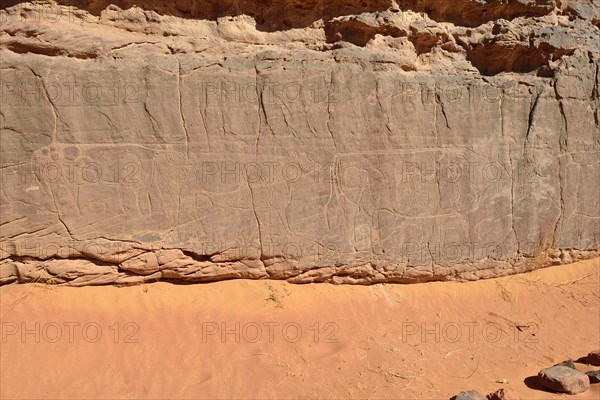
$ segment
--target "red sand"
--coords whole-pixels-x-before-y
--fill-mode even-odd
[[[486,394],[503,387],[513,388],[525,399],[557,399],[566,397],[527,387],[540,369],[568,358],[577,359],[600,346],[600,298],[599,281],[600,259],[498,279],[467,283],[438,283],[411,285],[339,286],[320,284],[298,286],[276,281],[230,281],[211,284],[180,286],[163,283],[126,288],[106,287],[67,288],[36,285],[13,285],[0,288],[0,316],[2,324],[0,396],[5,399],[70,398],[84,399],[99,398],[195,398],[336,398],[445,399],[463,390],[474,389]],[[600,385],[592,385],[591,390],[570,399],[600,399]],[[580,370],[594,369],[578,363]]]

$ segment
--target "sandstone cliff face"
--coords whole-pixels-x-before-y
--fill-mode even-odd
[[[1,214],[0,283],[41,281],[74,285],[137,283],[156,280],[207,281],[235,278],[274,278],[297,282],[370,283],[476,279],[498,276],[597,255],[600,244],[600,8],[594,0],[374,0],[337,2],[321,0],[221,1],[70,1],[23,3],[12,0],[0,11],[1,125]]]

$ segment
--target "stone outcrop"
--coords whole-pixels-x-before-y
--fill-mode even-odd
[[[600,7],[592,0],[501,0],[225,1],[47,1],[31,3],[10,0],[0,10],[1,149],[0,234],[0,283],[132,284],[160,280],[199,282],[238,278],[362,284],[491,278],[598,256],[600,245]]]

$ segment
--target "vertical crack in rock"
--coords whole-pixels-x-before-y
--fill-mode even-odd
[[[500,107],[501,128],[501,135],[502,139],[505,139],[505,128],[504,109],[505,93],[503,89],[500,90],[500,95],[499,99]]]
[[[559,150],[562,154],[568,152],[568,120],[565,114],[563,100],[559,98],[558,102],[559,108],[563,121],[563,125],[564,129],[561,129],[561,132],[559,136]]]
[[[203,87],[200,92],[201,98],[199,108],[199,116],[202,121],[202,123],[205,133],[207,144],[208,151],[211,152],[210,138],[209,129],[206,122],[208,105],[208,91]],[[203,105],[202,109],[200,107]]]
[[[57,205],[56,202],[56,200],[53,194],[52,195],[52,199],[56,209],[56,213],[58,221],[60,222],[65,229],[67,233],[71,239],[75,239],[73,234],[70,229],[67,225],[63,220],[60,214],[60,210]]]
[[[190,157],[190,138],[186,123],[186,122],[183,110],[182,95],[181,91],[182,83],[181,66],[181,62],[179,58],[177,58],[178,70],[177,79],[178,85],[177,83],[178,97],[178,107],[186,142],[186,158],[189,163]]]
[[[594,118],[596,127],[597,127],[596,133],[597,133],[595,138],[596,142],[597,148],[600,148],[600,81],[599,83],[600,77],[600,62],[596,62],[596,67],[594,88],[592,97],[593,103],[595,106]]]
[[[58,121],[59,119],[68,130],[69,124],[64,120],[53,101],[48,91],[45,83],[41,75],[35,72],[31,66],[27,65],[27,67],[32,73],[40,82],[45,96],[50,105],[50,108],[52,111],[54,122],[52,138],[52,142],[55,143],[57,142],[57,137]],[[55,212],[57,217],[58,222],[63,226],[66,232],[71,239],[75,239],[70,229],[67,225],[62,218],[60,208],[56,202],[56,198],[53,191],[50,188],[50,195],[52,199],[54,206],[56,210]],[[41,187],[42,186],[36,174],[33,174]]]
[[[515,214],[514,216],[515,211],[514,207],[515,199],[515,173],[519,174],[518,173],[518,167],[516,172],[512,156],[513,147],[512,149],[512,142],[509,146],[508,153],[509,157],[511,186],[510,198],[511,216],[510,214],[511,222],[511,232],[513,233],[517,247],[517,254],[519,254],[521,250],[519,241],[517,233],[515,229]]]
[[[334,184],[333,179],[329,179],[329,195],[326,203],[323,208],[324,208],[325,220],[327,224],[327,230],[331,232],[331,226],[329,214],[329,207],[331,203],[335,193],[335,188]],[[334,162],[337,162],[337,152],[334,156]]]
[[[265,267],[264,263],[263,236],[260,220],[256,211],[256,205],[255,201],[254,192],[248,179],[246,179],[246,183],[247,183],[250,194],[253,213],[256,221],[258,233],[259,247],[259,262],[263,263],[263,267]]]
[[[445,124],[447,129],[452,130],[451,126],[450,128],[448,117],[446,113],[445,108],[441,95],[437,89],[436,88],[435,98],[436,96],[436,101],[440,106],[440,110],[445,120]]]
[[[525,137],[524,142],[524,152],[525,150],[524,156],[527,157],[530,137],[531,134],[534,129],[534,122],[535,114],[541,95],[541,91],[540,93],[536,87],[536,93],[535,98],[531,106],[528,118],[528,126]],[[524,161],[528,161],[527,159]]]
[[[391,145],[392,141],[392,137],[393,133],[390,127],[390,118],[383,105],[380,98],[380,80],[376,80],[376,97],[378,104],[378,106],[381,112],[385,119],[385,125],[387,133],[388,139],[388,141]]]
[[[336,152],[336,156],[337,158],[338,151],[337,146],[334,135],[331,129],[331,99],[330,99],[332,91],[334,82],[334,70],[333,65],[330,70],[330,74],[329,85],[326,89],[327,93],[327,111],[328,115],[326,125]]]
[[[98,110],[98,113],[103,116],[106,122],[109,126],[111,130],[111,134],[113,135],[117,135],[118,133],[118,128],[112,121],[110,117],[106,113],[101,110]]]
[[[434,255],[434,254],[430,248],[430,243],[428,240],[426,243],[428,252],[430,256],[431,260],[432,275],[434,272],[434,271],[436,263],[436,259]]]
[[[259,75],[260,75],[257,64],[254,68],[255,69],[256,85],[255,87],[256,89],[258,111],[258,126],[256,138],[255,149],[255,154],[258,158],[258,148],[263,125],[263,118],[264,120],[264,125],[268,127],[272,135],[276,135],[269,124],[264,101],[264,92],[265,86],[261,83],[259,86]]]
[[[281,109],[282,114],[285,125],[287,128],[291,129],[292,133],[292,135],[296,138],[301,140],[302,136],[299,133],[294,127],[292,123],[290,123],[286,114],[286,110],[290,114],[290,118],[292,115],[292,111],[285,100],[282,100],[281,103],[282,106]],[[284,110],[283,106],[284,108],[285,106],[285,110]]]
[[[149,85],[148,76],[148,66],[144,70],[145,95],[145,99],[143,105],[144,111],[148,118],[150,122],[154,136],[159,144],[162,140],[163,144],[165,141],[162,137],[160,129],[160,125],[156,118],[151,114],[148,108],[148,104],[150,91],[151,86]]]
[[[509,168],[506,172],[509,174],[511,182],[510,195],[510,208],[511,230],[515,240],[517,247],[516,253],[520,255],[521,247],[515,227],[515,174],[518,174],[518,164],[516,171],[513,156],[513,152],[514,136],[509,136],[512,140],[508,145]],[[505,96],[504,90],[501,90],[499,100],[500,108],[501,130],[501,136],[504,141],[505,138],[505,120],[504,116]]]
[[[568,136],[569,132],[568,125],[568,120],[565,113],[563,101],[556,91],[556,97],[558,100],[559,109],[563,120],[563,126],[560,132],[558,145],[559,147],[559,155],[558,159],[559,165],[559,186],[560,206],[559,215],[555,224],[553,232],[553,247],[555,247],[557,243],[557,231],[563,220],[565,208],[564,195],[565,185],[567,184],[565,174],[568,163],[565,159],[568,155]],[[555,91],[557,86],[555,80],[554,82]]]
[[[264,119],[265,124],[269,129],[272,135],[275,135],[275,132],[272,127],[269,120],[267,113],[267,111],[264,100],[264,95],[265,85],[261,84],[260,90],[259,105],[259,109],[262,114],[261,114]],[[258,85],[259,77],[260,73],[258,69],[258,66],[255,66],[257,85],[257,91],[258,89]],[[276,95],[272,93],[273,98]]]
[[[566,184],[564,174],[562,169],[567,167],[563,165],[563,159],[564,155],[562,153],[559,157],[559,184],[560,208],[558,217],[554,226],[553,233],[553,247],[556,247],[558,241],[557,236],[558,229],[562,221],[564,213],[565,208],[564,199],[564,185]]]
[[[32,73],[40,82],[45,96],[50,105],[53,115],[54,121],[54,125],[52,137],[52,142],[55,143],[57,142],[57,138],[58,122],[59,119],[68,130],[70,127],[69,125],[59,112],[50,95],[47,88],[42,76],[35,72],[35,70],[31,66],[27,65],[27,67]]]
[[[258,149],[262,126],[262,119],[264,115],[266,125],[268,124],[267,120],[265,107],[263,97],[264,86],[260,85],[259,88],[259,75],[258,66],[255,65],[255,87],[257,98],[257,114],[258,120],[255,147],[255,163],[258,163]],[[265,268],[264,259],[263,236],[261,224],[256,210],[256,206],[254,192],[248,176],[241,178],[245,179],[249,190],[252,209],[257,225],[259,245],[259,261],[263,264],[263,268]]]
[[[441,177],[441,173],[435,173],[435,177],[438,195],[438,208],[437,212],[442,212],[443,208],[442,203],[442,198],[441,183],[440,181]]]
[[[259,82],[258,78],[259,78],[258,68],[259,67],[255,66],[255,87],[257,102],[257,117],[255,146],[255,158],[258,159],[258,149],[260,138],[262,126],[261,106],[261,102],[260,98],[261,94],[259,92]]]

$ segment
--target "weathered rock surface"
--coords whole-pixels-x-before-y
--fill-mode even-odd
[[[562,393],[575,394],[587,391],[590,387],[590,378],[585,374],[569,367],[563,366],[553,366],[542,370],[537,374],[541,385],[546,388]]]
[[[591,364],[596,366],[600,366],[600,350],[597,350],[589,352],[586,358],[586,361]]]
[[[484,396],[480,393],[478,391],[472,390],[470,391],[464,391],[459,393],[451,398],[451,400],[486,400],[485,396]]]
[[[520,400],[521,398],[518,393],[514,390],[509,388],[502,388],[491,394],[487,396],[488,400]]]
[[[596,384],[594,383],[600,383],[600,370],[594,370],[592,371],[587,371],[585,374],[589,377],[590,383]]]
[[[360,284],[492,278],[598,256],[600,245],[600,47],[600,9],[593,0],[491,0],[245,1],[69,1],[25,3],[10,0],[0,9],[0,71],[1,89],[0,284],[37,281],[72,284],[131,284],[160,280],[201,282],[237,278]]]
[[[576,369],[576,366],[573,360],[569,359],[567,360],[566,360],[554,365],[555,366],[562,366],[577,370]]]

